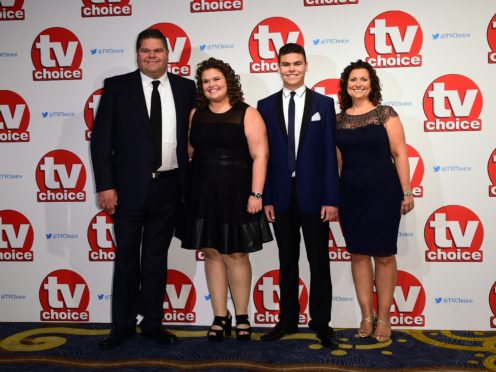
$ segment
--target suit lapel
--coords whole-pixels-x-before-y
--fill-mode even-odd
[[[171,88],[173,97],[174,98],[174,102],[176,114],[176,135],[178,136],[180,132],[180,127],[179,129],[180,122],[179,118],[181,117],[182,113],[181,111],[184,106],[181,101],[181,97],[180,92],[181,87],[178,83],[173,74],[169,73],[167,73]]]
[[[282,90],[275,96],[276,102],[276,111],[278,119],[278,123],[283,135],[286,139],[287,140],[288,139],[288,135],[285,121],[284,117],[283,106],[283,95]]]
[[[130,97],[134,103],[134,107],[137,107],[137,114],[138,118],[143,124],[147,131],[152,135],[150,123],[143,87],[141,76],[139,70],[136,70],[131,79],[130,84]]]
[[[308,88],[306,88],[305,101],[304,110],[302,120],[298,145],[298,152],[299,154],[301,148],[302,148],[301,144],[303,143],[304,137],[307,132],[310,122],[310,117],[313,100],[313,98],[312,91]]]

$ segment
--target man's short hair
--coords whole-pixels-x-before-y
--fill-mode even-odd
[[[306,57],[305,49],[301,45],[294,43],[288,43],[284,45],[279,49],[278,58],[280,64],[281,57],[286,54],[295,53],[303,55],[303,56],[305,63],[307,62]]]
[[[167,40],[161,31],[157,29],[149,28],[150,29],[146,29],[139,33],[136,43],[136,52],[138,52],[141,46],[141,44],[144,39],[148,39],[152,38],[161,40],[164,46],[164,48],[167,52],[168,50]]]

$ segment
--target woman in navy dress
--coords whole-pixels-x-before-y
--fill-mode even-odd
[[[396,260],[398,231],[401,215],[413,210],[414,202],[410,186],[410,174],[404,130],[398,115],[392,107],[381,105],[382,97],[379,79],[374,69],[369,63],[359,60],[347,66],[341,75],[339,96],[341,112],[337,117],[337,134],[338,160],[340,168],[340,196],[339,215],[348,251],[351,255],[351,265],[353,279],[362,317],[357,335],[363,338],[373,336],[377,341],[384,342],[391,338],[390,312],[396,280],[397,269]],[[374,310],[373,299],[373,288],[375,283],[377,297],[377,315]]]

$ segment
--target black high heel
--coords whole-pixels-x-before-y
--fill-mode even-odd
[[[207,336],[210,341],[218,342],[223,340],[224,336],[231,336],[232,330],[232,317],[229,311],[225,317],[215,316],[212,325],[207,332]],[[212,326],[218,326],[222,329],[213,329]]]
[[[236,337],[238,341],[247,341],[251,339],[251,335],[252,331],[249,320],[248,319],[248,315],[244,314],[245,315],[236,315],[236,328],[235,326]],[[240,324],[244,324],[249,326],[246,328],[240,328],[239,325],[242,325]]]

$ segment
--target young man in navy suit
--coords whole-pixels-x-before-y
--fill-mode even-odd
[[[300,229],[302,229],[310,270],[309,327],[315,331],[323,346],[330,348],[336,347],[333,331],[329,326],[331,314],[332,290],[328,252],[329,222],[337,217],[338,193],[338,176],[335,141],[335,113],[333,99],[306,88],[304,80],[308,67],[304,47],[290,42],[279,49],[279,70],[283,83],[282,90],[258,102],[258,108],[267,126],[270,154],[263,198],[266,216],[273,225],[278,247],[280,267],[280,304],[279,323],[260,338],[264,340],[274,340],[298,331],[300,309],[299,304],[299,279]]]
[[[161,344],[170,344],[176,342],[176,336],[162,327],[164,297],[166,292],[167,254],[176,224],[176,217],[184,188],[188,158],[187,150],[188,116],[194,104],[195,85],[193,81],[167,73],[168,55],[167,41],[159,30],[147,29],[139,33],[136,46],[138,70],[127,74],[112,77],[105,80],[103,93],[95,119],[91,143],[91,154],[99,206],[113,216],[116,244],[112,294],[112,329],[109,336],[100,342],[100,349],[111,349],[136,333],[136,318],[139,313],[143,316],[140,326],[142,335]]]

